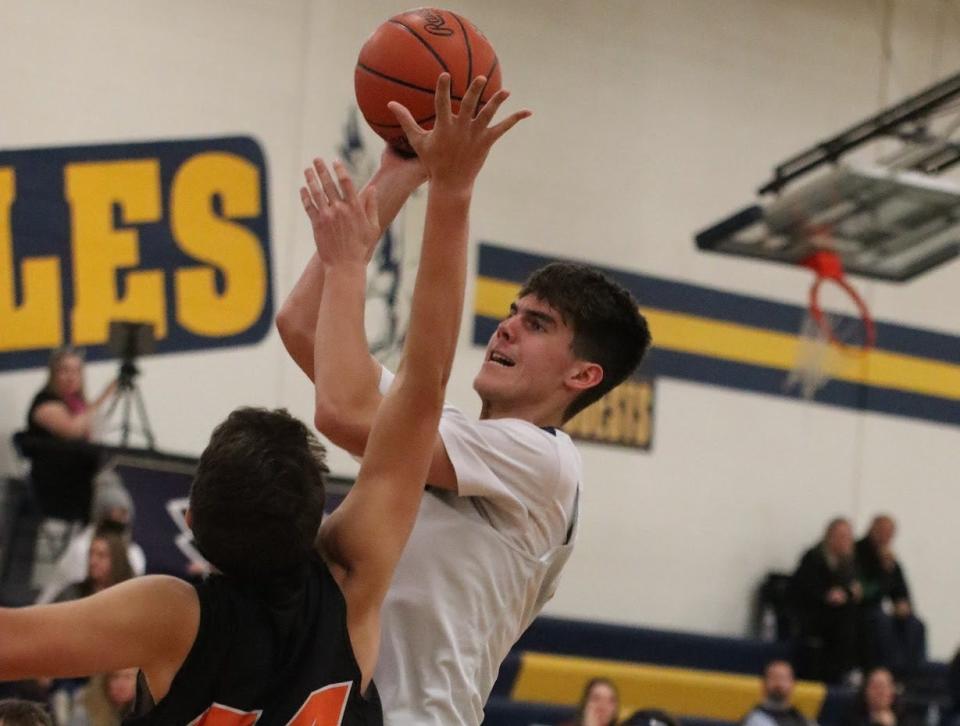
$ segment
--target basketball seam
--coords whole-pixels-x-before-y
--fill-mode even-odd
[[[497,68],[499,60],[495,53],[493,63],[491,67],[486,76],[486,81],[482,90],[480,98],[482,99],[486,91],[488,85],[493,75]]]
[[[398,25],[409,32],[430,52],[440,65],[445,72],[450,73],[449,69],[441,57],[431,45],[425,40],[413,29],[404,23],[394,19],[390,19],[388,22]]]
[[[460,17],[454,13],[451,14],[457,22],[461,29],[465,44],[467,55],[468,64],[467,81],[467,88],[471,84],[473,79],[472,62],[472,50],[467,31]]]
[[[400,124],[383,124],[367,119],[367,121],[370,125],[380,127],[378,128],[391,129],[402,128]],[[435,114],[418,119],[415,119],[418,125],[420,125],[435,120]]]
[[[364,71],[381,78],[408,88],[433,95],[436,89],[430,89],[413,84],[409,82],[389,75],[376,70],[358,62],[357,67]],[[462,97],[451,94],[451,100],[462,101]]]
[[[430,94],[434,94],[435,90],[419,86],[402,79],[396,78],[376,70],[358,62],[357,67],[371,74],[414,90]]]

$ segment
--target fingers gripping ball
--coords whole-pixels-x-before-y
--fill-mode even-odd
[[[452,109],[455,113],[473,78],[483,76],[488,79],[480,98],[481,106],[501,87],[501,74],[498,59],[490,43],[470,21],[452,12],[440,9],[422,8],[394,16],[378,27],[361,49],[355,71],[355,91],[360,110],[374,131],[402,154],[414,155],[395,116],[386,105],[391,101],[397,101],[406,107],[421,126],[431,129],[435,115],[434,93],[439,75],[445,71],[451,74]]]

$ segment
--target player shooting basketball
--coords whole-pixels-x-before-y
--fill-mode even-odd
[[[191,493],[190,520],[198,547],[221,572],[196,588],[172,577],[145,576],[71,603],[0,611],[0,679],[80,675],[139,667],[138,705],[131,724],[379,724],[381,711],[371,682],[380,640],[380,608],[402,549],[413,526],[430,460],[458,333],[464,285],[468,214],[474,181],[493,143],[526,113],[518,112],[493,127],[489,124],[507,93],[499,93],[475,117],[482,82],[472,84],[459,114],[452,114],[448,80],[438,84],[436,129],[409,137],[431,181],[421,264],[413,297],[411,323],[399,373],[372,422],[365,462],[346,500],[320,527],[321,560],[313,548],[322,514],[323,466],[316,456],[319,446],[303,425],[285,413],[250,409],[235,410],[216,430],[202,455]],[[363,259],[379,235],[376,193],[371,187],[358,195],[343,168],[338,168],[339,186],[320,161],[301,194],[321,246],[320,259],[332,269]],[[319,362],[327,356],[320,348],[310,354]],[[328,339],[317,334],[318,347]]]
[[[400,562],[384,606],[381,657],[376,676],[387,722],[393,726],[479,724],[501,662],[515,641],[551,597],[574,542],[581,471],[580,456],[560,425],[628,377],[651,342],[647,326],[629,293],[593,270],[578,265],[554,264],[536,272],[522,288],[509,313],[492,336],[474,386],[481,399],[481,420],[472,420],[450,405],[444,409],[425,481],[428,485],[410,542]],[[314,255],[277,318],[279,330],[291,357],[316,382],[318,429],[338,445],[358,456],[368,450],[371,425],[394,376],[369,355],[363,325],[365,266],[327,265],[322,254]],[[380,192],[380,220],[384,228],[427,175],[417,160],[404,161],[388,151],[372,181]],[[402,127],[412,142],[424,133],[405,112]],[[326,246],[321,230],[314,230],[318,250]],[[331,344],[318,345],[314,335]]]

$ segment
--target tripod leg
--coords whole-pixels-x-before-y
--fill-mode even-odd
[[[130,400],[132,391],[128,390],[123,390],[123,397],[122,413],[121,426],[121,446],[127,449],[130,431],[130,408],[131,404]]]
[[[155,446],[155,439],[148,418],[144,401],[140,389],[135,385],[132,390],[135,400],[139,417],[142,427],[142,432],[146,440],[148,449],[154,450]]]

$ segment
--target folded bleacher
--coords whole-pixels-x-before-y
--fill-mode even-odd
[[[685,726],[703,726],[736,723],[760,698],[760,673],[765,663],[775,658],[792,659],[793,652],[790,644],[658,630],[546,617],[538,619],[517,643],[501,670],[486,711],[486,726],[527,726],[531,724],[558,724],[572,716],[575,704],[586,682],[594,676],[609,676],[618,684],[625,713],[638,708],[662,708],[682,718]],[[853,694],[849,689],[829,688],[819,683],[799,682],[795,696],[797,707],[826,726],[837,722],[852,702]]]

